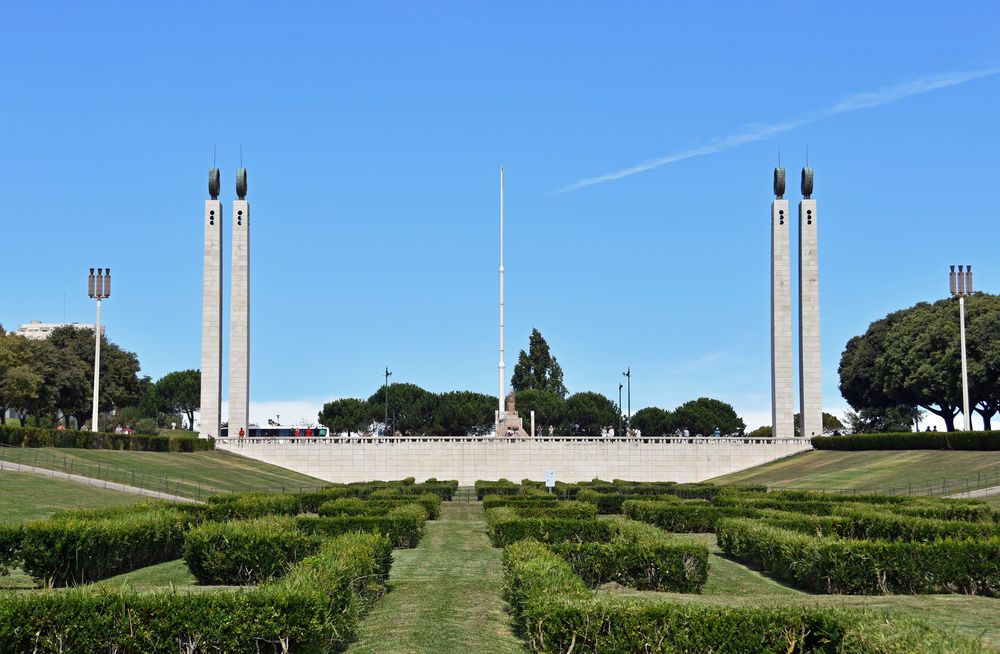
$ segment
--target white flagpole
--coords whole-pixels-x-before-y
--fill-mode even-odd
[[[503,165],[500,169],[500,261],[499,274],[500,288],[499,321],[500,346],[499,351],[498,415],[497,436],[501,436],[500,428],[505,425],[505,409],[504,405],[505,395],[504,333],[504,176]]]

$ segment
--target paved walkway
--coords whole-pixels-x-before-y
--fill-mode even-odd
[[[444,502],[440,519],[427,523],[427,532],[416,549],[395,551],[389,582],[390,592],[378,601],[359,626],[357,641],[349,647],[348,654],[442,654],[446,653],[521,654],[525,652],[523,644],[511,631],[509,615],[505,612],[501,594],[500,550],[492,547],[486,537],[482,509],[478,502],[469,504]]]
[[[1000,494],[1000,486],[994,486],[956,494],[947,496],[951,498],[976,498],[990,496]]]
[[[0,470],[7,470],[41,475],[83,484],[89,486],[138,495],[164,500],[180,502],[201,504],[202,502],[192,499],[161,492],[79,475],[32,466],[4,461],[0,461]]]

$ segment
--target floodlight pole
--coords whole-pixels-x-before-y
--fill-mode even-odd
[[[110,296],[110,286],[111,280],[110,269],[98,268],[96,276],[93,268],[90,268],[88,282],[88,296],[96,300],[95,345],[95,356],[91,431],[95,432],[99,431],[98,421],[99,415],[100,363],[101,341],[101,300]]]
[[[950,266],[950,289],[953,296],[959,297],[960,320],[961,372],[962,378],[962,392],[964,427],[964,431],[970,431],[971,425],[969,407],[969,401],[967,367],[966,340],[964,297],[972,293],[972,280],[971,265],[967,266],[959,265],[957,275],[955,271],[955,266]],[[967,269],[963,273],[963,268]]]
[[[385,376],[384,391],[385,409],[385,413],[384,432],[388,430],[388,379],[392,374],[386,366],[384,376]]]
[[[624,384],[620,382],[618,387],[619,395],[619,399],[617,407],[619,416],[619,436],[623,436],[622,425],[622,391]]]
[[[499,243],[500,249],[499,284],[499,327],[498,406],[496,436],[499,437],[501,428],[505,427],[506,420],[505,403],[506,388],[505,377],[504,346],[504,275],[505,271],[504,264],[504,172],[502,164],[500,170],[500,238]]]
[[[631,378],[630,365],[627,369],[627,371],[622,373],[627,379],[627,409],[626,430],[630,430],[630,424],[631,414],[630,401],[631,391],[630,386],[631,382]]]

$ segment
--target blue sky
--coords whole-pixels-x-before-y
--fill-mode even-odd
[[[651,404],[667,408],[704,394],[731,402],[753,427],[769,421],[769,181],[779,153],[793,181],[809,150],[819,206],[824,405],[842,411],[836,369],[845,341],[889,311],[946,295],[948,263],[971,263],[980,290],[998,291],[996,180],[1000,178],[996,108],[1000,99],[1000,8],[994,3],[957,3],[919,10],[869,3],[376,3],[144,3],[7,3],[0,11],[0,199],[7,280],[0,320],[8,329],[32,319],[90,321],[94,313],[84,285],[88,266],[112,266],[116,287],[103,312],[110,338],[138,355],[152,377],[200,363],[201,225],[206,173],[216,151],[228,205],[242,144],[252,207],[252,417],[311,418],[323,400],[373,393],[387,363],[394,377],[432,389],[496,392],[498,166],[506,166],[508,366],[538,326],[565,370],[569,390],[595,390],[614,398],[625,366],[633,370],[632,410]]]

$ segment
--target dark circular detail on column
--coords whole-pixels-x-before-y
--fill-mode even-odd
[[[209,169],[208,180],[208,188],[211,199],[217,200],[220,193],[220,173],[219,168],[214,167]]]
[[[236,170],[236,191],[238,199],[243,200],[246,198],[247,192],[247,170],[241,167]]]
[[[801,192],[804,199],[810,199],[813,192],[814,182],[814,173],[812,167],[803,167],[801,175]]]
[[[773,188],[776,199],[782,199],[785,191],[785,169],[781,167],[776,167],[774,170],[774,175]]]

